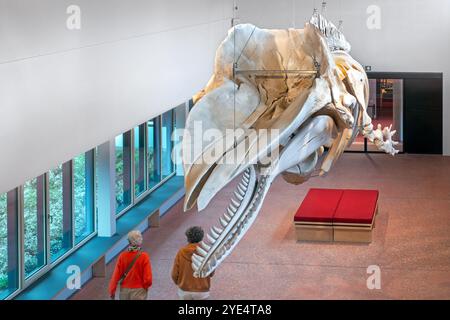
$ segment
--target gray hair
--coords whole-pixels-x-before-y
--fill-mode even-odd
[[[137,246],[141,246],[143,241],[143,238],[141,232],[137,230],[134,230],[128,233],[128,240],[130,244],[130,245]]]
[[[204,236],[204,232],[203,229],[199,226],[194,226],[189,228],[188,228],[185,233],[188,242],[191,243],[196,243],[201,242]]]

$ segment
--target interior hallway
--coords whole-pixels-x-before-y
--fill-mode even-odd
[[[394,157],[383,154],[370,155],[345,153],[326,178],[313,178],[303,185],[296,186],[286,183],[280,176],[273,184],[256,221],[232,253],[217,270],[212,282],[212,298],[217,299],[435,299],[450,299],[450,193],[450,157],[415,155],[398,155]],[[376,189],[380,191],[379,210],[373,235],[373,242],[369,245],[333,243],[296,243],[292,217],[310,187]],[[149,299],[177,299],[176,289],[171,280],[170,275],[173,259],[179,247],[185,244],[184,230],[191,225],[202,225],[207,231],[211,225],[217,224],[234,188],[229,184],[212,202],[204,212],[198,213],[195,209],[183,214],[181,201],[163,217],[159,228],[151,229],[144,234],[144,249],[150,253],[153,269],[154,283],[149,292]],[[107,277],[92,279],[72,299],[108,299],[107,287],[116,259],[107,266]],[[381,290],[369,290],[366,286],[367,277],[366,268],[370,265],[378,265],[381,269]]]

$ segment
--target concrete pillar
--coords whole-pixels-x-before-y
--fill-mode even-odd
[[[97,148],[98,192],[97,190],[98,226],[98,236],[103,237],[110,237],[116,233],[116,215],[115,186],[115,140],[111,140],[104,143]]]

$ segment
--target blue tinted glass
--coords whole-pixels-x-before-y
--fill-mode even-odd
[[[10,191],[12,192],[0,194],[0,300],[5,298],[18,289],[18,243],[17,196],[17,191]]]
[[[172,159],[173,142],[172,139],[173,126],[174,122],[173,117],[173,110],[170,110],[162,115],[162,157],[162,173],[163,179],[170,175],[174,172],[174,163]]]
[[[71,189],[70,168],[68,163],[67,163],[49,171],[48,175],[49,187],[49,208],[50,230],[50,247],[51,261],[54,261],[68,251],[72,246],[72,227],[71,204]]]
[[[147,162],[148,182],[149,188],[151,188],[161,181],[161,173],[160,156],[161,158],[160,149],[160,125],[159,116],[147,122]]]
[[[94,160],[93,150],[78,156],[73,160],[73,181],[74,193],[73,197],[74,201],[73,206],[75,228],[75,242],[77,244],[88,236],[94,232],[94,193],[94,170],[93,166]]]
[[[116,160],[115,167],[116,175],[115,179],[116,189],[116,213],[119,213],[129,206],[131,202],[131,135],[129,131],[116,137],[115,140],[115,150]]]
[[[46,252],[45,248],[46,240],[45,231],[46,227],[45,214],[44,176],[39,177],[28,181],[23,185],[23,202],[24,206],[23,211],[24,219],[24,261],[25,277],[28,277],[32,275],[44,266],[46,262]]]
[[[134,167],[135,173],[135,195],[138,196],[142,194],[146,190],[146,186],[145,159],[145,128],[146,124],[144,124],[134,128],[134,163],[135,169]]]

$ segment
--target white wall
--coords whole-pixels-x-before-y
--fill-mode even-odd
[[[443,72],[444,76],[443,119],[444,138],[443,146],[444,154],[450,155],[450,1],[445,0],[327,0],[326,16],[337,24],[342,18],[344,34],[352,46],[352,54],[362,65],[371,65],[373,71],[414,72]],[[292,27],[303,28],[304,22],[308,21],[315,5],[320,10],[322,0],[302,0],[238,0],[240,23],[249,22],[263,28],[285,28]],[[381,30],[369,30],[365,22],[369,16],[366,12],[369,5],[377,5],[381,10]]]
[[[169,1],[159,0],[0,0],[0,192],[4,192],[93,147],[98,145],[160,113],[183,102],[204,86],[212,72],[215,49],[225,36],[230,24],[232,13],[232,0],[173,0]],[[71,3],[81,7],[81,30],[66,29],[67,8]]]

